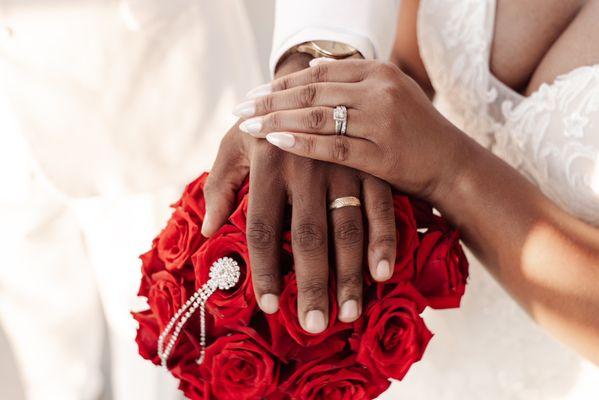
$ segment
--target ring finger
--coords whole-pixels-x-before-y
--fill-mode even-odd
[[[321,106],[301,109],[278,111],[269,114],[248,119],[241,123],[239,127],[243,131],[250,134],[255,137],[264,138],[268,133],[286,131],[296,132],[315,133],[331,135],[336,134],[334,114],[334,108]],[[363,125],[361,111],[348,107],[346,120],[348,128],[345,135],[361,137]]]
[[[320,106],[326,106],[333,107],[339,104],[343,104],[349,107],[356,107],[363,96],[363,90],[355,84],[347,83],[330,83],[314,83],[277,92],[261,97],[249,100],[237,105],[233,111],[234,115],[244,118],[247,118],[258,115],[264,115],[277,111],[299,109]]]
[[[339,320],[346,322],[352,322],[358,318],[361,312],[362,298],[362,280],[363,250],[363,220],[362,209],[358,206],[343,206],[338,208],[330,209],[329,214],[332,226],[337,280],[337,298],[340,309]],[[332,174],[329,189],[329,205],[337,199],[350,198],[360,199],[360,182],[355,176],[353,170],[346,168],[336,168]]]

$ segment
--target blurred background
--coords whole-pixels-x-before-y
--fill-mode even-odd
[[[134,322],[127,311],[143,307],[135,296],[140,279],[138,255],[145,251],[169,215],[168,205],[176,199],[184,184],[211,166],[220,140],[234,121],[230,111],[250,88],[268,80],[267,62],[270,49],[274,1],[135,0],[0,0],[0,255],[0,399],[179,399],[175,380],[137,355]]]
[[[134,339],[136,326],[128,311],[145,307],[136,296],[140,278],[138,255],[146,251],[170,214],[169,205],[178,198],[184,184],[211,167],[220,141],[235,120],[231,111],[249,89],[269,80],[268,62],[273,24],[275,0],[0,0],[0,400],[162,400],[181,399],[172,376],[139,357]],[[457,356],[468,354],[473,363],[457,369],[453,359],[429,357],[439,368],[429,370],[420,362],[410,373],[414,382],[437,381],[431,370],[448,379],[477,381],[480,390],[486,394],[488,381],[512,387],[522,400],[559,398],[576,384],[580,398],[597,398],[594,377],[569,350],[556,351],[554,342],[542,332],[522,338],[508,333],[512,329],[508,317],[523,318],[515,302],[477,303],[475,292],[503,291],[491,278],[481,285],[486,272],[481,268],[471,268],[472,285],[461,309],[443,312],[449,319],[426,318],[433,331],[442,331],[428,350],[452,348]],[[473,337],[488,330],[507,338],[478,354],[468,341],[454,338],[468,329]],[[395,400],[399,394],[422,399],[421,384],[411,388],[395,386],[381,397]],[[482,307],[486,317],[467,325],[466,313],[478,311]],[[502,356],[512,345],[513,347],[531,349],[512,358]],[[439,385],[430,390],[440,399],[447,388]],[[476,375],[479,366],[487,366],[486,381]],[[526,392],[530,382],[552,383]],[[556,371],[570,371],[566,376],[551,375]]]

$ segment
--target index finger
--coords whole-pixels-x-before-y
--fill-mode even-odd
[[[366,77],[368,69],[371,65],[373,61],[367,60],[350,59],[352,60],[340,60],[333,62],[320,63],[310,67],[274,80],[271,82],[257,87],[251,90],[247,94],[247,98],[257,98],[274,92],[307,85],[311,83],[334,82],[349,83],[360,82]]]

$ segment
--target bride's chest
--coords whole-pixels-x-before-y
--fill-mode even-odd
[[[496,26],[496,12],[498,8],[495,0],[421,0],[418,23],[418,38],[421,55],[436,93],[439,106],[449,119],[466,132],[537,184],[548,196],[581,218],[599,225],[599,65],[575,68],[559,75],[556,81],[549,84],[542,84],[526,97],[505,84],[498,76],[516,78],[523,81],[534,79],[535,70],[544,59],[542,54],[518,62],[518,54],[531,44],[522,44],[511,49],[501,49],[504,44],[493,44],[507,35],[500,32],[507,26]],[[509,72],[510,64],[519,74]],[[492,67],[492,57],[497,60]],[[514,30],[523,30],[515,25]]]

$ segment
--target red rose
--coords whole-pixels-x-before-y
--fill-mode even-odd
[[[193,285],[187,289],[184,280],[175,278],[169,271],[164,270],[153,274],[151,278],[152,283],[147,297],[150,308],[154,313],[161,330],[165,327],[176,312],[187,300],[193,292]]]
[[[279,380],[279,365],[270,352],[266,343],[264,343],[254,331],[248,328],[242,328],[244,330],[221,336],[213,343],[207,347],[204,362],[200,365],[195,364],[191,357],[179,363],[172,373],[183,381],[186,395],[194,394],[192,398],[205,399],[234,400],[249,399],[247,400],[268,398],[278,392]]]
[[[136,343],[138,344],[139,352],[142,357],[151,361],[156,365],[160,365],[161,361],[157,353],[157,344],[159,335],[162,331],[155,314],[150,310],[139,312],[132,312],[134,318],[139,324],[136,336]],[[195,333],[199,331],[199,324],[188,323],[183,330],[169,358],[169,368],[173,366],[176,368],[191,354],[199,354],[200,346]],[[212,329],[212,325],[208,324],[208,329]]]
[[[182,277],[177,278],[168,271],[163,270],[155,273],[145,279],[148,284],[148,291],[147,298],[150,309],[139,313],[133,313],[134,318],[138,321],[139,325],[137,340],[142,356],[151,360],[158,365],[160,360],[157,356],[157,342],[160,331],[162,332],[172,317],[194,291],[193,280],[186,283]],[[197,347],[197,343],[186,342],[185,331],[193,331],[197,327],[195,319],[190,319],[178,341],[171,355],[171,360],[179,358],[193,347]],[[207,320],[208,327],[212,327],[211,321]]]
[[[430,306],[438,309],[459,307],[461,299],[464,293],[468,274],[468,262],[460,244],[458,232],[454,230],[446,232],[439,230],[429,230],[423,237],[416,258],[416,269],[415,284],[417,288],[427,299]]]
[[[247,222],[248,198],[246,195],[241,201],[234,212],[233,212],[229,218],[229,221],[241,231],[244,232],[246,231]]]
[[[175,364],[171,370],[172,375],[178,379],[179,379],[179,388],[184,394],[186,398],[193,400],[206,400],[211,399],[210,392],[210,382],[206,378],[206,373],[202,374],[202,366],[197,364],[197,359],[199,356],[199,352],[194,351],[190,351]]]
[[[237,204],[241,203],[242,199],[248,196],[249,190],[249,176],[248,176],[238,190],[236,197]]]
[[[281,327],[286,330],[289,335],[298,344],[302,346],[314,346],[328,339],[341,331],[352,329],[352,324],[343,323],[338,320],[338,306],[333,285],[329,285],[329,324],[326,330],[319,334],[312,334],[305,331],[301,326],[298,319],[297,300],[298,295],[296,278],[295,273],[289,273],[284,277],[283,290],[280,297],[278,316]]]
[[[393,289],[399,284],[410,282],[414,275],[414,261],[415,253],[419,245],[419,239],[414,212],[409,198],[403,195],[394,194],[393,200],[394,208],[397,246],[396,247],[396,259],[393,274],[391,278],[383,283],[377,283],[375,288],[377,297],[380,298],[384,297],[386,292]],[[365,283],[369,286],[375,282],[369,274],[365,274]]]
[[[173,371],[173,375],[179,378],[180,382],[178,387],[183,393],[187,399],[194,400],[205,400],[210,399],[209,395],[210,391],[209,383],[198,377],[195,373],[190,370],[186,370],[179,374],[175,374]],[[195,360],[191,362],[195,362]]]
[[[409,284],[398,286],[385,297],[369,305],[365,314],[367,322],[361,335],[357,335],[352,338],[352,347],[357,348],[357,360],[370,369],[377,371],[383,375],[398,379],[402,379],[414,362],[420,360],[433,333],[428,330],[419,314],[424,310],[425,303],[419,293]]]
[[[424,201],[417,199],[412,198],[410,201],[411,202],[418,229],[422,228],[447,229],[449,228],[448,222],[441,216],[437,213],[436,215],[432,205]]]
[[[387,379],[365,368],[356,361],[354,356],[344,358],[336,356],[331,358],[322,360],[316,360],[300,365],[293,375],[289,377],[283,385],[283,389],[287,391],[293,399],[300,400],[369,400],[375,398],[382,393],[389,387],[390,383]]]
[[[205,209],[204,186],[208,177],[208,173],[203,173],[200,177],[188,184],[185,188],[181,199],[172,206],[182,208],[201,224],[205,214]]]
[[[133,318],[138,322],[138,327],[135,340],[138,346],[139,353],[143,358],[151,361],[158,366],[161,363],[157,353],[157,343],[160,332],[156,318],[151,309],[140,312],[132,312]]]
[[[408,197],[396,194],[393,198],[396,227],[397,240],[396,259],[393,276],[390,282],[395,283],[400,283],[409,280],[413,274],[413,260],[415,251],[419,243],[419,239],[413,209]]]
[[[142,277],[139,290],[138,291],[138,296],[148,297],[149,289],[152,283],[151,279],[151,275],[155,273],[160,271],[165,270],[165,265],[158,255],[158,253],[155,245],[158,239],[154,239],[154,244],[151,250],[141,255],[140,258],[142,262]]]
[[[158,255],[164,262],[167,270],[175,270],[180,269],[195,250],[205,240],[199,232],[200,228],[193,219],[186,211],[179,207],[174,212],[166,227],[161,233],[157,239],[156,244]]]
[[[207,300],[205,317],[208,348],[202,365],[195,363],[202,350],[200,342],[200,311],[189,316],[168,359],[168,368],[180,382],[179,388],[191,399],[358,400],[375,398],[388,388],[390,377],[402,379],[413,363],[419,360],[432,336],[419,315],[428,303],[436,307],[458,306],[469,270],[457,236],[442,217],[434,214],[431,206],[396,193],[393,200],[397,240],[397,257],[393,277],[384,284],[365,278],[364,313],[356,322],[349,324],[339,322],[334,275],[329,288],[329,325],[323,333],[315,335],[305,332],[298,321],[296,277],[293,268],[289,211],[285,215],[280,265],[284,281],[277,314],[267,315],[259,311],[253,290],[246,236],[249,185],[247,180],[235,196],[236,208],[225,225],[208,240],[199,233],[205,212],[204,186],[208,174],[204,174],[186,187],[166,227],[154,241],[151,250],[142,256],[142,279],[138,294],[148,299],[149,310],[133,314],[139,325],[136,340],[142,356],[158,364],[157,347],[158,337],[173,316],[195,291],[207,282],[212,264],[221,257],[231,257],[240,264],[241,276],[236,285],[228,290],[216,290]],[[427,234],[418,233],[418,228],[427,229]]]
[[[219,231],[203,244],[200,248],[192,257],[196,278],[196,288],[198,288],[209,280],[209,274],[211,265],[220,258],[228,256],[240,263],[241,275],[239,281],[234,288],[226,291],[218,290],[210,297],[206,305],[207,311],[214,316],[216,326],[221,326],[229,324],[238,324],[247,325],[257,306],[252,284],[249,263],[249,253],[245,233],[230,225],[225,225]]]
[[[287,363],[291,361],[302,363],[316,359],[323,359],[328,358],[344,350],[347,346],[348,338],[351,334],[350,328],[343,330],[336,330],[334,334],[327,333],[326,340],[324,340],[304,346],[299,344],[289,333],[286,326],[281,323],[279,313],[269,315],[264,313],[264,321],[260,318],[261,314],[259,312],[252,321],[252,325],[270,345],[272,351],[282,362]]]

